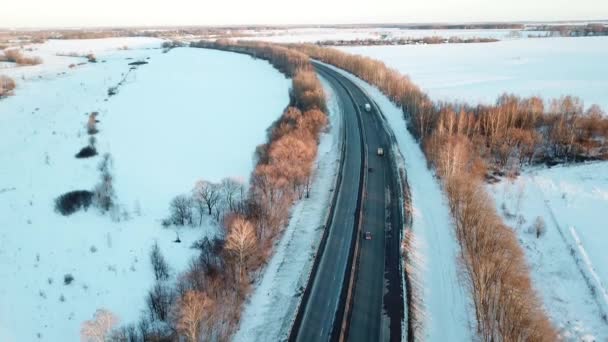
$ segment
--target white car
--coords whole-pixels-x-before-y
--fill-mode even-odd
[[[379,156],[383,156],[384,155],[384,151],[382,147],[378,147],[377,151],[377,155]]]
[[[365,103],[364,106],[365,111],[367,112],[371,112],[371,105],[369,103]]]

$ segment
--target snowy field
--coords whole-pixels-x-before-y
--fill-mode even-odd
[[[606,112],[608,108],[608,37],[589,37],[585,38],[557,38],[512,40],[493,43],[358,47],[341,47],[343,51],[367,56],[384,61],[388,65],[410,76],[412,80],[437,100],[466,100],[472,103],[493,103],[500,94],[506,92],[524,96],[540,95],[553,98],[569,94],[581,97],[587,106],[598,103]]]
[[[605,215],[608,210],[608,162],[599,162],[581,165],[528,170],[515,180],[505,180],[489,187],[505,220],[515,231],[523,247],[532,272],[533,281],[541,296],[549,315],[567,341],[608,341],[608,323],[606,319],[608,312],[608,233]],[[538,238],[531,228],[538,216],[546,223],[546,232]]]
[[[519,30],[497,29],[441,29],[437,30],[425,29],[378,28],[358,28],[354,29],[328,28],[296,28],[292,29],[284,29],[253,31],[243,31],[250,36],[241,39],[256,40],[261,40],[280,43],[294,43],[315,42],[329,40],[383,39],[406,38],[421,38],[435,36],[447,38],[454,37],[458,37],[463,39],[470,38],[493,38],[501,40],[507,40],[523,38],[527,38],[531,35],[543,35],[547,32]]]
[[[233,340],[242,342],[255,341],[278,341],[286,339],[301,299],[301,289],[306,287],[314,259],[323,232],[320,228],[324,225],[331,198],[339,163],[341,143],[340,137],[342,114],[342,108],[331,87],[324,79],[320,78],[326,93],[329,112],[329,131],[321,136],[316,163],[316,169],[310,197],[297,202],[292,209],[290,221],[275,249],[274,253],[257,284],[254,291],[245,306],[238,331]]]
[[[217,181],[227,176],[246,181],[252,169],[255,146],[265,141],[266,130],[287,105],[290,82],[267,63],[243,55],[199,49],[176,49],[166,54],[152,48],[150,39],[132,40],[128,50],[117,50],[126,44],[120,39],[82,42],[70,41],[70,46],[56,46],[54,41],[38,47],[36,51],[62,51],[95,52],[102,61],[67,69],[74,57],[38,66],[2,69],[3,74],[17,75],[18,87],[14,95],[0,101],[0,341],[78,341],[81,322],[91,319],[96,309],[105,308],[116,314],[122,323],[135,322],[145,306],[145,294],[154,281],[149,256],[151,246],[156,240],[175,274],[182,270],[195,251],[189,248],[194,241],[216,230],[209,219],[200,227],[179,229],[181,244],[174,243],[176,230],[161,228],[160,220],[167,217],[169,201],[176,195],[189,192],[198,179]],[[91,111],[100,112],[96,147],[99,153],[112,153],[114,183],[120,208],[119,222],[93,208],[65,217],[53,211],[55,197],[72,190],[90,190],[99,180],[97,165],[101,158],[76,159],[74,155],[88,143],[85,125]],[[107,90],[126,77],[116,96],[107,98]],[[130,71],[129,62],[147,59],[149,63]],[[74,277],[72,284],[63,284],[66,273]],[[136,48],[136,41],[145,43]]]
[[[416,247],[416,257],[420,262],[417,266],[419,273],[415,277],[420,283],[421,296],[423,307],[422,340],[434,342],[447,341],[473,341],[474,329],[471,327],[474,321],[474,314],[469,293],[459,275],[458,257],[460,248],[455,236],[447,201],[434,174],[427,167],[426,159],[420,147],[408,130],[401,110],[377,89],[352,75],[340,70],[344,74],[352,79],[365,90],[378,105],[384,114],[390,128],[396,137],[398,153],[402,155],[412,197],[414,239]]]
[[[25,56],[35,56],[39,57],[43,60],[42,64],[35,66],[11,68],[8,67],[15,66],[8,63],[4,65],[0,64],[0,73],[11,77],[18,81],[23,81],[41,77],[51,77],[60,72],[65,72],[70,64],[77,64],[86,62],[86,58],[83,57],[89,54],[93,54],[97,56],[105,56],[120,51],[136,50],[131,53],[146,49],[158,49],[163,40],[155,38],[124,37],[122,38],[94,39],[76,40],[49,40],[42,44],[28,44],[24,45],[22,51]],[[80,57],[74,57],[71,55],[82,56]]]

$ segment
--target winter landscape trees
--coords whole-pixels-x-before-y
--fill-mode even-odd
[[[147,296],[148,312],[141,318],[137,329],[133,326],[125,326],[114,332],[118,337],[135,336],[143,340],[184,339],[189,341],[210,340],[228,340],[233,333],[240,317],[241,306],[249,292],[252,280],[271,254],[275,242],[288,220],[289,211],[294,201],[308,194],[320,135],[327,123],[324,92],[305,54],[285,48],[267,44],[218,41],[196,43],[196,47],[206,47],[245,53],[257,58],[265,59],[282,72],[292,77],[291,104],[269,130],[268,142],[258,147],[255,155],[257,164],[252,174],[247,193],[239,181],[227,178],[216,184],[202,179],[195,184],[190,194],[176,196],[170,204],[170,216],[162,224],[179,226],[200,224],[206,215],[211,218],[222,228],[220,236],[213,239],[205,238],[191,246],[199,251],[198,257],[193,260],[188,270],[179,276],[175,287],[159,279]],[[150,253],[152,264],[161,265],[160,251]]]
[[[549,110],[545,109],[543,100],[538,98],[523,99],[510,95],[501,96],[493,106],[470,106],[466,104],[436,103],[407,78],[378,61],[312,45],[289,45],[312,57],[346,70],[377,87],[403,110],[410,131],[419,140],[430,164],[434,166],[443,182],[455,223],[456,235],[461,247],[461,259],[475,309],[477,333],[482,340],[521,340],[552,341],[556,339],[556,332],[540,307],[538,298],[532,286],[522,251],[512,231],[503,224],[482,186],[488,168],[503,172],[525,163],[558,162],[583,158],[606,158],[607,131],[584,132],[589,120],[606,123],[608,119],[601,119],[597,116],[598,108],[592,107],[585,113],[576,99],[567,96],[554,101]],[[591,145],[587,152],[579,146]]]

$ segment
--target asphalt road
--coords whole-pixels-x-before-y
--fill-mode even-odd
[[[337,95],[343,114],[343,125],[346,140],[344,157],[344,165],[341,182],[339,186],[333,220],[330,226],[324,251],[322,252],[316,274],[313,276],[310,294],[308,301],[304,303],[302,320],[296,336],[296,341],[329,341],[332,336],[335,318],[339,307],[344,278],[348,262],[354,232],[355,218],[361,173],[361,151],[362,147],[359,123],[357,119],[356,109],[344,89],[332,79],[327,77]]]
[[[400,246],[402,221],[396,169],[392,165],[391,140],[383,126],[380,110],[362,90],[345,77],[341,77],[342,82],[352,93],[357,105],[362,106],[366,103],[372,104],[372,112],[362,115],[365,139],[368,146],[367,154],[368,172],[365,190],[366,196],[363,205],[363,232],[371,232],[373,240],[364,240],[360,247],[352,309],[347,337],[348,341],[399,341],[401,337],[401,324],[403,316],[403,302],[401,282]],[[381,146],[384,150],[384,156],[377,156],[377,148]]]
[[[348,320],[346,337],[350,341],[399,341],[401,337],[401,322],[403,315],[403,302],[401,293],[399,252],[400,230],[391,227],[401,227],[401,223],[396,177],[391,163],[390,140],[382,125],[379,109],[375,106],[370,114],[362,109],[365,103],[373,103],[362,90],[349,80],[333,70],[315,62],[316,71],[330,82],[340,102],[343,113],[346,142],[342,180],[339,185],[334,215],[329,229],[325,248],[321,253],[317,270],[311,279],[310,294],[301,307],[301,320],[296,326],[297,331],[293,335],[297,341],[324,341],[337,340],[344,315]],[[345,312],[346,294],[352,262],[358,263],[350,311]],[[362,232],[371,232],[372,240],[366,240],[357,233],[358,199],[362,189],[365,193],[361,207],[363,211]],[[354,239],[359,239],[359,257],[353,260]],[[377,147],[384,147],[385,156],[377,156]],[[360,182],[365,172],[366,182],[360,190]],[[366,158],[368,164],[366,169],[362,164]]]

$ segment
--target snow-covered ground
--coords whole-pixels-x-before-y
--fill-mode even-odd
[[[597,103],[608,112],[608,37],[587,37],[585,38],[557,38],[512,40],[493,43],[390,46],[358,47],[341,47],[343,51],[367,56],[384,61],[388,65],[410,76],[412,80],[437,100],[466,100],[474,103],[478,102],[493,103],[500,94],[506,92],[524,96],[540,95],[553,98],[565,95],[575,95],[581,97],[587,106]]]
[[[286,338],[301,298],[302,289],[306,286],[316,251],[320,241],[331,198],[340,157],[339,153],[341,144],[340,133],[342,116],[339,101],[329,84],[321,78],[327,97],[329,112],[329,131],[322,135],[319,146],[314,180],[310,197],[301,200],[293,207],[289,224],[275,248],[274,254],[256,285],[255,290],[246,304],[238,331],[233,340],[237,341],[278,341]]]
[[[413,212],[413,231],[417,253],[422,265],[418,265],[421,273],[416,275],[423,293],[417,293],[422,298],[424,319],[422,341],[473,341],[474,331],[472,327],[474,316],[469,293],[461,280],[458,259],[460,247],[456,239],[446,197],[432,171],[428,170],[426,159],[419,145],[408,131],[401,110],[376,88],[350,74],[340,70],[367,91],[383,112],[389,125],[397,139],[397,148],[403,157],[404,165],[411,191]]]
[[[532,35],[543,35],[547,32],[519,30],[497,29],[441,29],[437,30],[427,29],[376,28],[294,28],[292,29],[280,29],[252,31],[254,30],[244,31],[248,36],[241,39],[256,40],[261,40],[280,43],[294,43],[315,42],[329,40],[383,39],[406,38],[421,38],[435,36],[447,38],[454,37],[458,37],[463,39],[470,38],[493,38],[501,40],[507,40],[523,38],[527,38]]]
[[[200,227],[180,229],[181,244],[174,243],[176,230],[161,228],[160,220],[168,216],[168,206],[172,196],[189,192],[198,179],[217,181],[225,176],[247,180],[252,169],[255,146],[265,141],[267,129],[288,103],[289,81],[267,63],[243,55],[199,49],[176,49],[164,55],[160,50],[134,48],[119,51],[114,48],[126,45],[121,40],[105,50],[104,40],[97,40],[102,46],[84,44],[81,52],[95,51],[103,62],[71,68],[53,63],[32,67],[18,67],[12,71],[26,76],[18,79],[18,89],[13,96],[0,100],[0,341],[78,341],[81,323],[102,307],[115,313],[123,323],[135,322],[145,305],[145,294],[154,281],[149,258],[150,246],[157,241],[175,275],[184,268],[195,251],[189,248],[194,241],[215,230],[209,219]],[[53,211],[55,197],[72,190],[91,190],[100,178],[96,166],[101,158],[77,159],[73,157],[88,141],[85,125],[91,111],[100,112],[96,147],[100,154],[108,152],[113,155],[115,188],[122,215],[118,223],[94,208],[65,217]],[[126,74],[126,80],[114,97],[107,98],[107,89],[117,84]],[[129,72],[129,62],[147,58],[149,63]],[[76,40],[70,48],[63,46],[52,51],[74,51],[80,46]],[[69,285],[63,284],[65,274],[72,274],[75,280]]]
[[[124,37],[120,38],[93,39],[79,40],[49,40],[41,44],[27,44],[22,46],[23,55],[40,57],[44,63],[34,66],[8,68],[9,65],[4,65],[0,64],[0,73],[12,77],[18,82],[40,77],[48,77],[60,72],[64,72],[70,64],[76,64],[88,61],[83,57],[90,53],[100,57],[110,54],[117,51],[132,50],[138,51],[144,49],[155,49],[159,48],[163,40],[156,38],[130,37]]]
[[[505,220],[515,231],[523,247],[532,272],[532,279],[542,299],[547,312],[566,340],[604,341],[608,340],[608,273],[608,233],[605,215],[608,210],[608,162],[600,162],[581,165],[530,169],[514,180],[504,180],[489,187]],[[546,232],[538,238],[531,228],[538,217],[542,218],[546,225]]]

